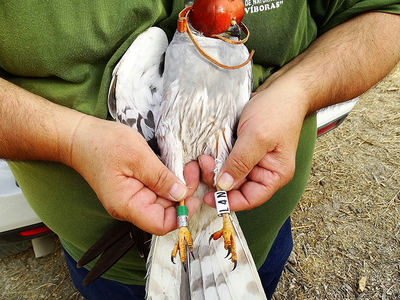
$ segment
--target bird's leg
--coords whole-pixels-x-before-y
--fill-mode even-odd
[[[157,139],[159,145],[164,145],[160,147],[161,153],[161,159],[168,168],[185,184],[184,171],[184,155],[182,143],[173,132],[169,126],[161,122],[157,130],[159,135]],[[186,269],[187,255],[187,249],[190,255],[194,258],[193,251],[193,243],[191,234],[188,228],[188,211],[184,200],[179,202],[177,208],[177,223],[179,228],[177,241],[171,253],[171,262],[175,264],[174,259],[179,251],[180,259],[185,269]],[[166,149],[170,149],[172,151],[166,151]]]
[[[223,228],[211,235],[209,241],[219,239],[222,235],[224,239],[224,247],[228,252],[226,258],[231,254],[231,260],[234,265],[232,272],[236,268],[237,264],[237,255],[235,241],[234,232],[234,228],[232,222],[228,200],[227,193],[226,191],[217,191],[214,195],[215,199],[216,207],[218,215],[223,217]]]
[[[215,202],[218,216],[222,216],[223,220],[223,228],[211,235],[209,241],[212,239],[216,240],[223,236],[224,240],[224,247],[228,252],[226,258],[231,254],[231,260],[234,264],[233,271],[236,267],[237,263],[237,255],[235,241],[234,229],[231,218],[227,192],[219,188],[216,183],[216,180],[227,157],[232,147],[232,130],[227,127],[220,132],[215,138],[216,144],[216,153],[214,174],[214,186],[216,186],[217,190],[214,194]]]
[[[177,218],[179,231],[178,234],[178,239],[172,251],[171,256],[171,261],[175,264],[174,260],[179,250],[180,258],[181,262],[186,270],[187,253],[186,252],[188,249],[193,259],[194,258],[193,251],[193,246],[192,237],[190,232],[188,228],[188,215],[187,208],[182,200],[177,208]]]

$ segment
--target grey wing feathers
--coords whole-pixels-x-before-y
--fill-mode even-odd
[[[155,27],[151,27],[138,36],[133,42],[114,69],[108,95],[108,107],[110,114],[114,119],[135,129],[144,136],[147,141],[156,145],[156,141],[154,137],[154,131],[156,119],[158,115],[158,110],[162,97],[162,77],[165,52],[168,46],[168,41],[166,35],[162,29]]]

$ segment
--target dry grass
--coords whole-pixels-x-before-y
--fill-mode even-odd
[[[294,257],[288,264],[275,297],[277,299],[400,299],[400,139],[400,63],[388,77],[362,96],[348,119],[337,129],[319,139],[316,146],[312,174],[305,193],[293,216],[294,250]],[[362,292],[358,291],[359,281],[362,277],[366,277],[366,289]]]
[[[286,268],[274,299],[400,299],[400,115],[400,63],[391,74],[375,87],[363,95],[348,119],[337,129],[319,139],[316,146],[314,164],[311,177],[305,193],[293,216],[294,254]],[[53,254],[42,259],[34,259],[32,249],[0,261],[0,299],[82,299],[72,286],[60,249]],[[366,287],[363,292],[358,292],[359,281],[362,277],[366,277]]]
[[[57,241],[57,249],[54,253],[43,258],[35,259],[32,248],[17,255],[11,256],[0,260],[0,299],[53,299],[74,300],[83,299],[73,286],[69,275],[59,243]]]

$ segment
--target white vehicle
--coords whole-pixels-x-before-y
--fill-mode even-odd
[[[15,180],[7,164],[4,160],[0,160],[0,258],[10,254],[18,253],[16,252],[27,249],[30,245],[29,241],[32,241],[36,257],[44,256],[50,252],[51,246],[48,241],[40,237],[42,237],[51,233],[50,229],[45,226],[29,206],[21,190]],[[317,114],[317,136],[320,136],[340,125],[350,112],[358,100],[356,97],[355,99],[320,110]]]
[[[339,126],[344,120],[351,111],[359,99],[358,97],[351,100],[327,107],[318,111],[317,114],[317,137],[322,135]]]
[[[30,247],[31,241],[34,248],[36,257],[45,256],[48,252],[48,240],[43,238],[51,233],[50,229],[45,226],[31,208],[25,198],[22,192],[14,178],[7,164],[4,160],[0,160],[0,258],[17,253]]]

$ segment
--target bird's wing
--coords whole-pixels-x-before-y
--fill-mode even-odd
[[[130,126],[138,131],[148,142],[153,149],[157,149],[157,144],[154,136],[155,122],[157,118],[159,106],[162,98],[162,77],[164,66],[164,62],[165,52],[168,46],[168,40],[166,35],[163,30],[157,27],[151,27],[145,31],[136,38],[115,67],[112,74],[112,78],[108,95],[108,108],[111,116],[117,121]]]

